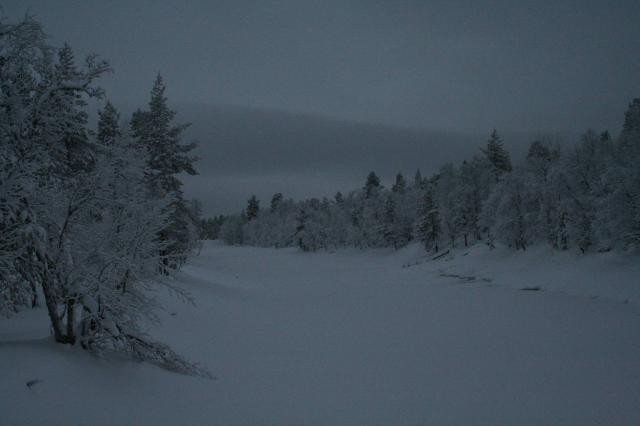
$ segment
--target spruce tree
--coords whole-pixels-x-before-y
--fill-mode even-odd
[[[396,174],[396,179],[394,184],[392,187],[392,192],[400,194],[404,194],[406,190],[406,181],[404,177],[401,173]]]
[[[380,180],[378,176],[377,176],[375,172],[371,171],[367,177],[364,189],[365,193],[365,198],[370,198],[376,194],[381,187]]]
[[[86,104],[85,95],[93,96],[91,92],[77,89],[78,81],[86,80],[87,73],[79,70],[76,66],[73,50],[66,42],[57,52],[57,59],[49,77],[52,81],[44,83],[59,87],[58,91],[52,89],[50,94],[41,101],[40,108],[46,111],[39,120],[35,120],[40,128],[35,139],[40,141],[47,147],[51,160],[46,171],[48,176],[60,177],[78,172],[91,170],[93,162],[93,155],[86,128],[88,116],[85,110]],[[96,90],[95,95],[99,96],[102,91]]]
[[[166,265],[176,269],[186,256],[196,242],[191,240],[189,212],[181,190],[182,184],[178,176],[182,173],[193,175],[197,174],[194,166],[195,158],[190,155],[196,144],[182,144],[182,135],[188,124],[172,124],[176,113],[169,108],[164,94],[166,89],[162,77],[158,74],[151,92],[151,97],[148,111],[137,110],[133,115],[131,121],[131,130],[138,147],[146,152],[146,181],[152,197],[159,199],[166,198],[170,201],[167,211],[167,226],[160,234],[160,238],[165,244]]]
[[[504,149],[502,141],[496,129],[493,129],[486,147],[483,151],[492,166],[494,172],[497,180],[502,175],[511,171],[512,169],[509,153]]]
[[[629,105],[625,115],[623,127],[623,135],[629,135],[633,134],[640,135],[640,98],[635,98]]]
[[[270,212],[273,213],[277,211],[280,207],[283,201],[283,194],[281,193],[275,193],[272,197],[270,205]]]
[[[183,132],[188,128],[190,124],[172,124],[176,113],[169,108],[165,94],[166,87],[160,74],[158,74],[153,86],[148,111],[139,110],[134,113],[131,122],[132,135],[147,152],[148,183],[151,190],[155,195],[161,197],[171,194],[179,194],[182,184],[178,177],[179,173],[197,174],[194,166],[195,158],[190,155],[196,144],[182,144]]]
[[[251,221],[257,218],[260,210],[259,203],[259,201],[255,195],[252,195],[250,199],[248,200],[247,205],[246,213],[247,221]]]
[[[414,188],[419,189],[423,189],[424,185],[424,181],[420,170],[418,169],[415,174],[414,176],[414,180],[413,184]]]
[[[98,124],[97,141],[104,146],[109,146],[114,144],[121,136],[121,132],[119,124],[120,116],[118,112],[111,102],[107,101],[103,110],[98,112],[99,118]]]

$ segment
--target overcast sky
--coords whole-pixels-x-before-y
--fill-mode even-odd
[[[67,40],[79,52],[95,51],[110,60],[117,73],[102,82],[113,99],[146,100],[155,72],[162,71],[168,85],[168,95],[172,100],[255,106],[326,114],[345,118],[413,126],[485,132],[492,127],[508,130],[559,130],[580,131],[589,126],[619,130],[622,113],[631,97],[640,95],[640,4],[638,0],[620,1],[404,1],[396,0],[252,1],[23,0],[4,2],[7,15],[17,18],[28,9],[43,22],[55,45]]]
[[[171,106],[178,110],[178,122],[193,121],[186,138],[198,140],[199,176],[184,179],[186,196],[201,198],[208,214],[238,212],[253,192],[266,203],[273,192],[282,192],[288,197],[332,196],[337,191],[359,188],[370,170],[376,170],[387,186],[399,170],[410,177],[418,167],[428,176],[448,161],[456,163],[478,152],[491,128],[498,127],[516,161],[535,135],[559,132],[574,136],[588,128],[618,132],[629,100],[640,95],[640,0],[618,1],[496,1],[306,0],[260,1],[15,0],[3,3],[6,15],[15,20],[28,11],[41,21],[55,46],[68,40],[79,58],[92,51],[109,60],[116,72],[100,82],[126,119],[133,107],[145,106],[156,72],[163,73]],[[429,129],[414,132],[390,127],[349,124],[346,120]],[[319,114],[339,119],[331,121],[298,113]],[[237,106],[220,108],[201,104]]]

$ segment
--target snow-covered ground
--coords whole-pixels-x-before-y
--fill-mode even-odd
[[[159,293],[166,310],[160,314],[164,322],[151,333],[212,372],[216,380],[182,376],[128,360],[96,358],[76,348],[54,344],[48,336],[44,310],[29,311],[9,320],[0,320],[0,425],[50,424],[137,424],[306,425],[640,425],[640,263],[638,257],[611,253],[583,256],[540,248],[521,253],[480,246],[432,261],[415,245],[397,252],[344,250],[333,253],[304,254],[293,250],[227,247],[210,242],[178,278],[196,300],[196,307]]]

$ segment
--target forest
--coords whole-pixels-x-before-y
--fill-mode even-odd
[[[411,181],[399,172],[390,188],[384,188],[375,172],[368,174],[363,188],[344,194],[338,191],[333,199],[315,198],[299,201],[284,198],[282,193],[274,194],[268,206],[261,208],[258,200],[252,195],[242,213],[226,219],[207,222],[206,233],[218,233],[227,244],[272,247],[298,247],[305,251],[348,247],[365,248],[386,247],[401,248],[413,241],[420,241],[429,252],[460,246],[465,247],[482,242],[492,247],[499,243],[517,250],[525,250],[533,244],[544,244],[558,250],[600,251],[637,249],[640,240],[640,98],[635,98],[628,106],[620,133],[614,137],[607,131],[587,130],[576,144],[561,144],[556,138],[547,137],[531,142],[525,158],[514,162],[495,128],[480,152],[459,165],[447,164],[431,176],[423,177],[418,169]]]

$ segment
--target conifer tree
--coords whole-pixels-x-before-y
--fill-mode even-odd
[[[88,116],[85,110],[87,97],[99,97],[103,94],[102,90],[90,84],[110,68],[104,61],[96,61],[95,56],[89,56],[86,61],[86,66],[81,70],[77,68],[72,48],[66,43],[57,52],[54,60],[51,56],[38,66],[40,83],[33,88],[34,92],[39,99],[33,101],[33,105],[37,110],[32,118],[33,129],[32,141],[38,144],[46,153],[46,158],[41,158],[40,172],[50,179],[60,179],[72,173],[89,171],[94,163],[93,152],[86,127]]]
[[[119,125],[120,117],[119,113],[111,102],[107,101],[103,110],[99,111],[99,118],[98,125],[97,140],[101,145],[106,146],[113,145],[121,136],[120,123]]]
[[[65,147],[67,157],[66,162],[69,169],[78,169],[88,167],[91,160],[88,146],[88,136],[86,131],[87,115],[85,111],[86,102],[79,92],[71,90],[61,90],[55,99],[58,109],[58,120],[63,119],[60,124],[62,141]],[[75,82],[80,74],[76,68],[72,49],[66,42],[58,53],[58,62],[55,67],[56,78],[63,82],[71,83]]]
[[[248,200],[247,204],[246,215],[247,221],[251,221],[257,218],[260,210],[259,203],[259,201],[255,195],[252,195],[250,199]]]
[[[190,221],[188,209],[181,190],[182,184],[178,176],[182,173],[193,175],[197,173],[194,167],[195,158],[190,155],[196,144],[182,144],[182,135],[188,124],[173,125],[175,112],[169,108],[165,94],[166,87],[160,74],[158,74],[152,89],[147,111],[138,110],[132,115],[131,124],[132,135],[138,147],[146,152],[146,181],[150,192],[154,198],[161,199],[166,198],[170,201],[167,211],[167,225],[160,234],[160,239],[165,242],[166,247],[164,251],[166,258],[165,265],[176,269],[184,260],[187,253],[195,246],[190,229],[193,224]]]
[[[504,149],[502,141],[496,129],[493,129],[486,147],[483,151],[492,166],[494,172],[497,180],[502,175],[511,171],[512,169],[509,153]]]
[[[420,170],[418,169],[415,174],[414,176],[414,180],[413,184],[414,188],[419,189],[423,189],[424,187],[424,181]]]
[[[634,98],[629,105],[625,115],[623,127],[623,135],[628,135],[633,134],[640,135],[640,98]]]
[[[375,195],[376,195],[381,186],[379,177],[377,176],[375,172],[371,171],[367,177],[364,189],[365,193],[365,198],[370,198]]]
[[[275,193],[272,197],[270,205],[270,212],[273,213],[277,211],[280,207],[283,201],[283,194],[281,193]]]
[[[402,194],[404,194],[406,190],[406,181],[402,174],[398,173],[396,176],[396,178],[395,182],[392,187],[392,192]]]
[[[147,151],[147,178],[150,189],[156,196],[163,197],[169,194],[180,195],[182,183],[177,176],[181,173],[196,175],[197,173],[194,167],[195,158],[189,155],[195,147],[194,143],[182,144],[182,133],[188,128],[189,124],[172,124],[176,113],[169,108],[165,94],[166,87],[160,74],[158,74],[152,88],[148,111],[137,110],[133,115],[131,122],[132,136],[136,139],[137,143]]]

